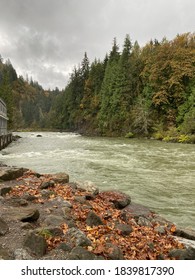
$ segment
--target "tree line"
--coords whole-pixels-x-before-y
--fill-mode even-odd
[[[22,77],[18,77],[10,62],[4,64],[0,59],[0,96],[7,94],[4,98],[10,108],[10,114],[14,112],[18,114],[17,120],[12,120],[12,126],[42,128],[77,131],[92,135],[115,136],[125,136],[129,137],[138,136],[152,137],[166,141],[195,142],[195,35],[190,33],[178,35],[172,40],[162,39],[162,41],[152,40],[141,48],[137,41],[133,42],[128,34],[125,38],[121,52],[115,37],[110,51],[103,60],[97,59],[90,63],[86,53],[78,66],[73,69],[68,83],[64,90],[46,91],[36,82],[30,81],[25,81]]]

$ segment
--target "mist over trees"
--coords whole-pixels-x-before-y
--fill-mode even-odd
[[[29,128],[40,129],[55,129],[81,132],[92,135],[121,136],[152,136],[158,139],[186,141],[192,141],[195,130],[195,34],[187,33],[176,36],[173,40],[162,39],[162,41],[152,40],[143,47],[140,47],[137,41],[133,42],[128,34],[125,38],[121,51],[115,37],[111,49],[103,61],[96,59],[90,63],[86,52],[79,66],[73,68],[68,84],[62,92],[57,89],[51,91],[45,91],[37,82],[24,80],[23,76],[18,77],[10,61],[4,62],[0,57],[0,96],[7,103],[10,121],[10,128],[15,129]]]

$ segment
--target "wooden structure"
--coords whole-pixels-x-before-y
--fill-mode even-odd
[[[0,150],[4,148],[10,143],[12,142],[12,134],[7,131],[7,123],[8,119],[7,114],[7,107],[4,101],[0,98]]]

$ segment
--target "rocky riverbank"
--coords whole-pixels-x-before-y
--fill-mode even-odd
[[[130,197],[124,193],[113,191],[99,192],[98,188],[91,183],[81,183],[69,182],[69,177],[66,173],[50,174],[41,174],[22,168],[0,166],[0,260],[17,259],[21,260],[46,259],[70,260],[75,259],[91,260],[104,259],[118,260],[176,259],[195,259],[195,234],[194,230],[180,229],[146,207],[132,202]]]

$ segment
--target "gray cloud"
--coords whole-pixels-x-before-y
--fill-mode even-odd
[[[71,69],[80,62],[86,50],[91,61],[96,57],[103,59],[105,54],[110,50],[114,36],[116,37],[120,46],[122,46],[125,35],[129,33],[133,41],[137,40],[142,46],[152,38],[156,38],[160,40],[165,36],[170,40],[179,33],[190,32],[194,32],[194,18],[195,2],[191,0],[105,0],[32,0],[0,0],[0,53],[5,59],[9,57],[13,65],[19,74],[31,76],[46,88],[53,88],[57,86],[60,88],[64,88],[67,82]]]

